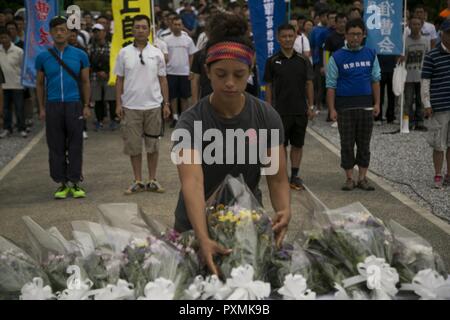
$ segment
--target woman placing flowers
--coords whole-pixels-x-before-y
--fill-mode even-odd
[[[216,274],[220,273],[213,261],[214,256],[220,254],[229,254],[233,248],[224,248],[210,238],[207,225],[205,202],[228,175],[237,176],[242,175],[245,182],[261,204],[262,197],[258,186],[262,170],[267,163],[261,159],[261,154],[265,154],[270,160],[270,172],[266,172],[271,201],[276,214],[272,224],[276,242],[280,245],[286,233],[290,217],[290,199],[285,156],[283,127],[280,117],[271,106],[244,92],[251,72],[255,54],[251,41],[246,37],[247,23],[241,17],[224,13],[214,15],[209,32],[210,37],[206,48],[207,54],[205,67],[213,89],[213,93],[199,101],[196,105],[183,113],[172,136],[174,143],[172,153],[176,154],[179,177],[181,181],[181,190],[175,214],[175,229],[180,232],[193,229],[200,244],[200,251],[210,271]],[[186,143],[186,132],[191,139]]]

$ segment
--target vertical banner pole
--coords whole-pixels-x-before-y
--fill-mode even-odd
[[[407,23],[406,19],[407,13],[407,0],[404,0],[404,7],[403,18],[404,24],[403,31],[403,35],[402,40],[403,38],[403,51],[402,55],[405,56],[406,52],[406,31]],[[409,127],[408,130],[404,130],[403,126],[404,124],[404,89],[403,91],[400,98],[400,133],[409,133]]]
[[[149,0],[150,2],[151,11],[152,27],[152,34],[153,34],[152,38],[152,42],[153,44],[155,43],[156,33],[156,24],[155,15],[154,4],[154,0]]]
[[[286,0],[287,3],[288,1],[288,21],[292,20],[291,19],[291,0]]]

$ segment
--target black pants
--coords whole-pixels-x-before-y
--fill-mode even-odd
[[[12,133],[13,131],[13,107],[14,105],[17,124],[18,131],[25,131],[26,127],[25,122],[24,99],[24,89],[4,89],[4,129]]]
[[[393,122],[395,119],[395,96],[393,92],[393,82],[392,80],[393,76],[393,72],[382,72],[382,77],[380,83],[380,88],[381,86],[380,93],[381,97],[380,98],[380,112],[376,119],[374,120],[381,121],[383,116],[383,109],[385,93],[387,92],[387,99],[388,97],[386,113],[386,118],[388,122]]]
[[[116,110],[116,105],[115,101],[96,101],[95,104],[95,111],[96,117],[98,122],[102,122],[106,116],[106,105],[104,104],[108,103],[109,105],[109,110],[110,120],[113,121],[117,120],[116,113],[115,108]]]
[[[66,183],[69,181],[73,183],[77,183],[83,180],[82,175],[82,161],[83,139],[83,126],[84,122],[82,104],[79,102],[66,102],[62,103],[58,102],[49,102],[46,106],[46,135],[49,152],[50,175],[53,180],[58,183]]]
[[[345,170],[351,170],[356,165],[363,168],[368,168],[370,161],[370,142],[372,134],[373,124],[373,112],[369,110],[355,109],[356,110],[338,111],[338,128],[340,136],[341,146],[341,167]],[[357,148],[356,159],[355,156],[355,143]]]
[[[314,96],[315,104],[318,108],[320,106],[323,108],[326,102],[325,99],[326,94],[325,83],[325,78],[321,73],[320,69],[321,70],[322,66],[320,65],[314,65]]]

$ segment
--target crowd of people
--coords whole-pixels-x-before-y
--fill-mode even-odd
[[[87,138],[88,116],[93,110],[95,131],[121,129],[124,140],[124,153],[130,157],[134,178],[125,195],[147,190],[163,193],[165,189],[156,178],[159,142],[166,120],[175,129],[185,111],[213,93],[210,71],[205,67],[212,31],[217,23],[216,16],[225,14],[238,17],[247,25],[239,31],[253,43],[249,7],[232,0],[227,6],[221,1],[184,1],[174,10],[155,9],[155,25],[141,15],[139,20],[134,20],[133,33],[135,41],[120,51],[114,70],[110,70],[110,52],[115,23],[110,10],[96,16],[86,11],[81,18],[81,30],[67,30],[68,38],[64,38],[64,16],[52,20],[50,32],[55,44],[54,49],[40,55],[36,60],[37,76],[36,88],[23,88],[20,79],[22,71],[25,21],[23,16],[7,9],[0,13],[0,81],[2,85],[0,104],[3,122],[0,138],[7,139],[16,130],[25,139],[32,124],[33,110],[38,110],[42,119],[46,119],[52,179],[62,185],[55,194],[55,198],[64,198],[74,190],[80,198],[86,194],[78,185],[82,180],[82,137]],[[450,4],[433,23],[428,22],[427,9],[422,5],[414,6],[405,19],[405,56],[378,55],[364,46],[366,31],[363,21],[363,1],[353,1],[350,7],[333,8],[324,0],[318,0],[307,15],[292,15],[287,24],[278,27],[277,37],[281,50],[268,59],[264,70],[257,70],[253,56],[245,88],[246,95],[260,97],[259,72],[263,73],[265,84],[265,99],[279,113],[283,125],[284,145],[290,147],[290,188],[304,190],[300,169],[307,122],[321,112],[327,112],[327,122],[338,128],[341,138],[342,165],[347,178],[342,190],[352,190],[355,186],[365,190],[374,190],[366,178],[370,160],[370,142],[373,124],[398,123],[400,116],[409,115],[410,130],[428,131],[425,121],[434,112],[435,126],[442,128],[434,144],[435,186],[450,185],[450,176],[442,174],[445,152],[449,168],[450,155],[447,146],[450,142],[447,119],[449,108],[446,89],[450,84],[446,74],[436,80],[436,73],[443,68],[439,59],[446,58],[446,36]],[[407,70],[405,89],[404,115],[398,114],[400,99],[394,95],[392,79],[395,66],[403,61]],[[144,181],[142,174],[142,136],[145,140],[148,168],[148,180]],[[353,168],[359,165],[360,173],[357,181],[353,181]],[[108,85],[111,73],[117,76],[116,86]],[[152,45],[145,39],[154,31]],[[56,72],[57,68],[65,68],[61,75]],[[61,109],[75,111],[57,114]],[[64,83],[63,89],[56,82]],[[64,139],[57,135],[62,131]]]

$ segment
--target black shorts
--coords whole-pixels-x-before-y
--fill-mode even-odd
[[[174,99],[180,98],[185,99],[189,98],[191,95],[191,88],[190,81],[188,76],[172,75],[167,75],[168,84],[169,88],[169,95],[171,100]]]
[[[294,115],[286,116],[282,115],[281,118],[283,123],[285,135],[285,146],[291,145],[298,148],[302,148],[304,145],[306,130],[308,122],[308,118],[306,114],[304,115]]]

